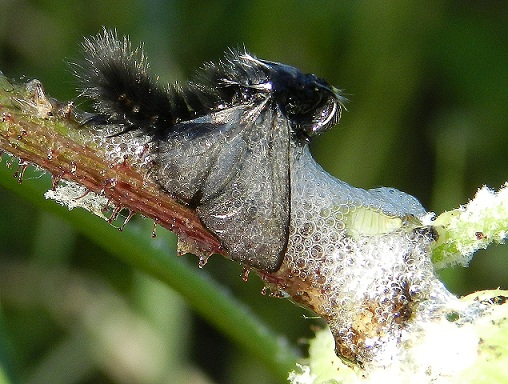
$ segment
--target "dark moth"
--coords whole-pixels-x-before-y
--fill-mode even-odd
[[[78,71],[84,94],[94,100],[97,115],[90,122],[119,125],[121,133],[134,130],[151,137],[154,143],[156,164],[153,172],[158,183],[168,192],[184,203],[194,206],[202,222],[219,240],[231,258],[252,267],[271,272],[279,268],[287,248],[291,211],[291,146],[306,146],[312,137],[326,131],[339,121],[343,99],[336,88],[312,74],[304,74],[294,67],[259,59],[244,51],[229,50],[221,62],[204,64],[193,80],[185,84],[159,85],[148,73],[148,66],[141,48],[133,50],[127,37],[118,40],[115,33],[105,31],[83,42],[85,58]]]

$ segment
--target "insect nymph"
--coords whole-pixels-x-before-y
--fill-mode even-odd
[[[287,65],[258,59],[244,51],[228,51],[223,60],[216,64],[205,64],[194,80],[181,86],[176,84],[164,87],[156,83],[147,73],[148,66],[141,49],[132,50],[128,38],[119,40],[114,33],[105,31],[99,35],[86,40],[84,44],[85,60],[78,73],[83,87],[83,94],[94,100],[98,115],[94,120],[107,124],[119,125],[122,132],[137,130],[142,134],[150,136],[154,142],[156,164],[153,174],[162,188],[184,203],[194,206],[204,226],[217,237],[232,259],[265,271],[276,271],[280,266],[286,250],[291,206],[290,146],[306,146],[312,137],[326,131],[339,121],[343,99],[337,90],[325,81],[311,74],[304,74],[295,68]]]

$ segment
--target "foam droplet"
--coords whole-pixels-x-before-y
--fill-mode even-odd
[[[71,161],[70,164],[70,172],[73,176],[76,173],[77,169],[77,164],[73,161]]]
[[[248,280],[249,274],[251,270],[251,268],[245,267],[244,266],[242,273],[242,275],[241,276],[243,281],[247,282]]]
[[[26,170],[29,165],[29,163],[25,161],[21,160],[20,160],[18,164],[18,168],[16,172],[15,172],[13,176],[16,178],[17,178],[18,183],[21,184],[22,183],[24,174]]]
[[[200,269],[204,267],[207,263],[209,256],[200,256],[199,259],[198,266]]]
[[[51,188],[54,192],[55,191],[58,184],[62,179],[62,175],[61,174],[59,175],[52,174],[51,177]]]
[[[158,219],[154,219],[153,227],[151,235],[152,238],[156,238],[157,234],[156,236],[156,228],[158,223]]]

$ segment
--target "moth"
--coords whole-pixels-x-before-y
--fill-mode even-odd
[[[120,126],[121,133],[135,130],[141,135],[148,135],[153,142],[155,163],[152,173],[161,187],[182,202],[195,208],[204,226],[216,236],[231,258],[252,267],[269,272],[278,270],[282,262],[288,242],[291,208],[291,147],[306,146],[313,137],[329,129],[340,120],[344,99],[338,90],[313,74],[305,74],[292,66],[260,59],[243,50],[229,50],[220,62],[204,64],[192,80],[184,84],[159,85],[148,72],[148,64],[141,47],[133,49],[128,37],[118,38],[116,32],[105,31],[83,42],[84,60],[78,67],[77,74],[81,82],[82,94],[92,99],[97,114],[91,121]]]

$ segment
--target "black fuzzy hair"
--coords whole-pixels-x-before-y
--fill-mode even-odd
[[[94,107],[100,114],[104,123],[121,125],[124,132],[139,128],[146,133],[158,137],[164,137],[168,129],[181,121],[185,121],[246,101],[248,93],[244,92],[251,84],[258,84],[266,80],[268,75],[262,66],[252,65],[260,62],[248,53],[235,50],[228,51],[224,60],[217,63],[206,63],[197,73],[194,80],[182,86],[174,84],[163,87],[156,82],[149,73],[149,65],[146,60],[142,46],[132,49],[131,43],[127,36],[119,40],[116,32],[104,30],[101,34],[86,39],[82,45],[84,53],[84,61],[77,66],[76,74],[81,84],[81,95],[94,99]]]

